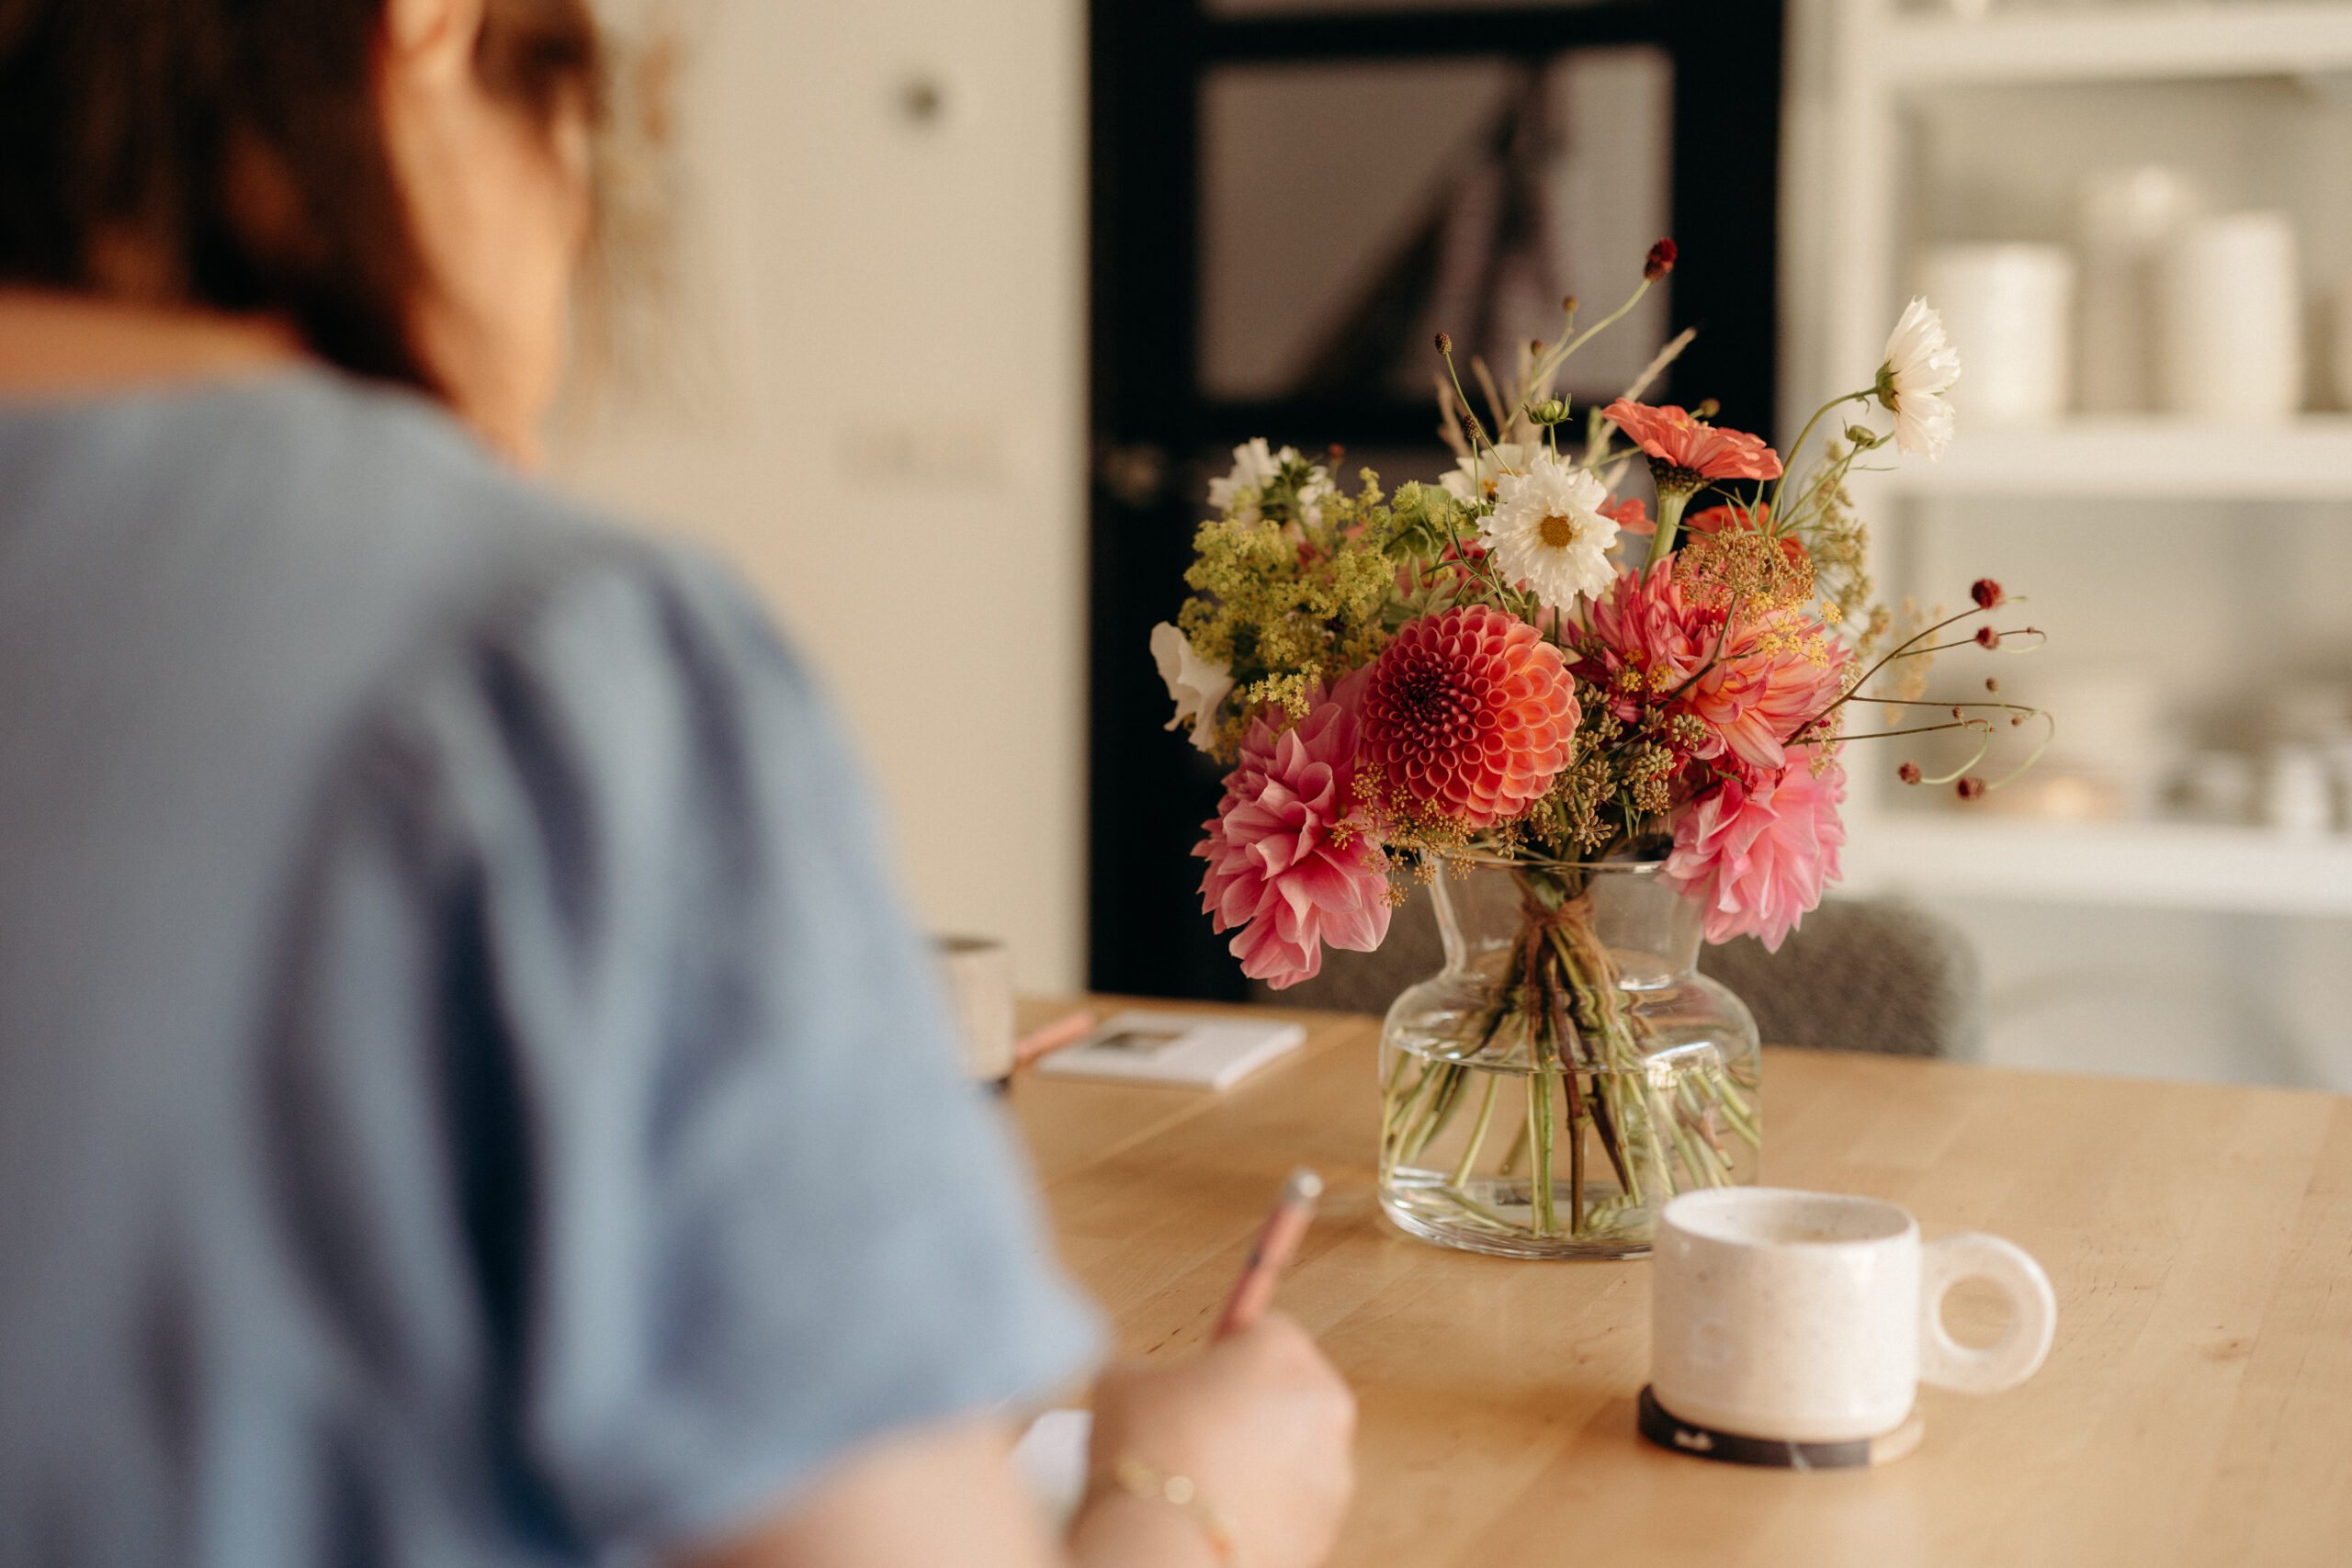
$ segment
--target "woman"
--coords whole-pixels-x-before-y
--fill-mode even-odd
[[[1278,1317],[1183,1364],[1110,1374],[1098,1388],[1096,1462],[1192,1478],[1214,1511],[1103,1487],[1056,1544],[1010,1475],[1001,1409],[1046,1395],[1084,1366],[1095,1331],[1048,1263],[995,1125],[954,1079],[921,952],[882,889],[854,773],[806,680],[732,581],[696,560],[601,526],[516,477],[559,377],[569,278],[586,228],[596,45],[582,0],[0,0],[0,1562],[956,1564],[1314,1562],[1348,1494],[1349,1397],[1307,1339]]]

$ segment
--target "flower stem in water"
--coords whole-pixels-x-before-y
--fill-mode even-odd
[[[1529,1077],[1530,1092],[1531,1204],[1537,1237],[1550,1237],[1557,1228],[1553,1186],[1554,1147],[1553,1066],[1548,1062]]]
[[[1451,1186],[1461,1189],[1467,1179],[1487,1133],[1498,1095],[1500,1080],[1500,1075],[1487,1074],[1480,1109],[1465,1148],[1450,1179]]]

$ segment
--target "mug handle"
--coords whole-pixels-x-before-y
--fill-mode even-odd
[[[1967,1232],[1926,1244],[1921,1254],[1920,1377],[1926,1382],[1964,1393],[1991,1393],[2016,1387],[2040,1368],[2052,1342],[2056,1318],[2055,1294],[2045,1272],[2030,1255],[2005,1238]],[[1943,1325],[1942,1306],[1947,1292],[1962,1280],[1982,1278],[1998,1286],[2008,1298],[2013,1315],[1999,1340],[1983,1348],[1965,1347],[1953,1340]]]

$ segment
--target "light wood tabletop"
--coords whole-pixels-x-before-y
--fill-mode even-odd
[[[1036,1161],[1066,1261],[1111,1313],[1125,1354],[1176,1355],[1204,1338],[1283,1173],[1306,1162],[1328,1181],[1324,1208],[1278,1300],[1314,1333],[1359,1393],[1359,1495],[1332,1562],[1342,1568],[1582,1564],[1838,1565],[2352,1564],[2352,1099],[2309,1092],[2059,1077],[1899,1059],[1767,1050],[1765,1181],[1874,1195],[1909,1207],[1929,1237],[1965,1228],[2008,1235],[2042,1260],[2061,1303],[2056,1343],[2043,1370],[2020,1390],[1979,1399],[1923,1390],[1926,1440],[1911,1457],[1872,1471],[1808,1473],[1744,1469],[1664,1452],[1636,1437],[1634,1404],[1647,1364],[1648,1264],[1521,1262],[1443,1250],[1407,1237],[1382,1219],[1374,1198],[1375,1021],[1305,1012],[1305,1048],[1224,1095],[1019,1075],[1009,1099]],[[1965,1338],[1979,1308],[1956,1295],[1950,1321]],[[1069,1008],[1024,1002],[1030,1027]]]

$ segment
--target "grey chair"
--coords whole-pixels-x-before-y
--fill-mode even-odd
[[[1810,914],[1773,953],[1752,937],[1702,950],[1700,969],[1733,989],[1752,1010],[1765,1043],[1919,1056],[1973,1057],[1980,1050],[1984,1022],[1984,986],[1978,958],[1967,936],[1948,921],[1909,902],[1889,898],[1832,898]],[[1382,1014],[1402,988],[1438,971],[1443,962],[1434,913],[1427,891],[1418,889],[1394,916],[1388,938],[1377,953],[1328,952],[1317,977],[1279,992],[1253,983],[1255,998],[1282,1005]]]
[[[1752,937],[1702,950],[1700,970],[1727,986],[1749,1005],[1765,1043],[1905,1055],[1973,1058],[1981,1053],[1985,1020],[1984,987],[1977,954],[1967,936],[1949,921],[1916,905],[1895,898],[1833,898],[1808,915],[1774,953]]]

